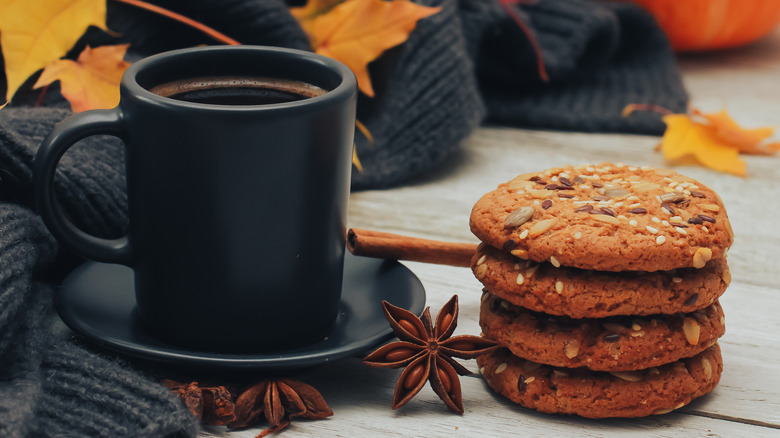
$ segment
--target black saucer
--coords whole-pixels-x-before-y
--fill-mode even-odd
[[[231,354],[192,350],[171,345],[152,336],[144,331],[135,311],[134,283],[132,269],[121,265],[87,262],[69,274],[55,295],[55,303],[60,317],[71,329],[103,347],[118,353],[156,362],[196,367],[244,370],[286,370],[317,365],[346,356],[360,354],[392,337],[392,332],[382,312],[381,301],[386,300],[398,306],[406,308],[419,315],[423,311],[425,303],[425,291],[419,279],[399,262],[358,257],[346,253],[341,311],[334,330],[323,341],[304,347],[270,353],[246,354]]]

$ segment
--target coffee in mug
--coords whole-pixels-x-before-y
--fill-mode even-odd
[[[259,105],[281,103],[297,101],[325,94],[325,90],[314,85],[294,80],[264,77],[241,76],[225,77],[199,77],[182,79],[154,86],[150,91],[161,96],[194,103],[225,105]]]
[[[137,319],[150,334],[175,345],[207,351],[264,353],[307,345],[328,335],[339,315],[357,92],[355,75],[344,65],[334,60],[304,51],[256,46],[225,46],[185,49],[152,56],[130,66],[122,77],[118,108],[82,112],[58,124],[43,143],[35,160],[35,187],[38,206],[46,225],[65,246],[94,261],[124,264],[133,268]],[[53,181],[58,160],[78,139],[97,134],[115,135],[125,142],[129,219],[129,234],[119,239],[102,239],[77,229],[64,214],[56,200]]]

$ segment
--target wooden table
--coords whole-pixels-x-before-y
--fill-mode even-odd
[[[672,437],[713,436],[743,437],[780,436],[780,226],[780,157],[747,157],[748,178],[740,178],[690,165],[675,169],[703,182],[721,194],[737,237],[728,257],[734,280],[721,300],[726,316],[726,333],[720,342],[724,358],[724,371],[719,386],[711,393],[670,414],[638,419],[590,420],[567,416],[547,415],[517,406],[491,391],[478,374],[462,378],[464,416],[450,413],[428,385],[405,407],[393,412],[390,408],[394,386],[400,370],[372,369],[362,365],[358,358],[341,359],[299,377],[319,389],[336,415],[323,421],[295,421],[282,435],[287,438],[309,436],[422,436],[426,437],[475,436],[667,436]],[[568,164],[608,161],[663,167],[665,159],[654,150],[659,138],[642,136],[534,131],[501,127],[485,127],[473,133],[461,150],[435,169],[399,188],[352,193],[348,226],[447,241],[477,242],[467,226],[471,207],[482,194],[518,174]],[[680,65],[694,106],[713,112],[727,105],[734,118],[748,126],[780,125],[780,31],[755,45],[738,50],[680,57]],[[424,284],[433,315],[454,293],[459,295],[461,311],[457,334],[479,334],[478,313],[481,286],[469,269],[405,262]],[[205,429],[204,436],[249,437],[261,432],[262,428],[233,433],[217,427]],[[460,361],[477,372],[475,361]]]

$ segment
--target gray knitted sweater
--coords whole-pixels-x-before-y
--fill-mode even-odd
[[[369,67],[378,97],[359,99],[358,117],[377,139],[372,144],[358,134],[357,147],[365,170],[353,173],[353,189],[376,188],[399,184],[442,161],[482,122],[541,128],[659,134],[664,126],[655,116],[621,118],[620,111],[627,103],[652,103],[683,112],[687,100],[667,41],[650,17],[635,7],[596,3],[584,0],[544,0],[515,10],[533,31],[542,50],[550,78],[549,84],[538,80],[535,58],[526,38],[496,0],[415,0],[422,4],[442,6],[442,12],[421,21],[406,43],[389,51]],[[53,86],[41,107],[33,107],[36,95],[22,93],[0,113],[0,437],[51,436],[192,436],[198,426],[180,402],[139,366],[82,344],[80,340],[52,334],[51,321],[56,318],[51,303],[56,284],[79,261],[53,240],[34,210],[31,186],[33,157],[41,141],[55,123],[71,114]],[[55,184],[59,198],[66,212],[80,228],[102,237],[118,237],[128,228],[122,144],[113,137],[96,137],[84,141],[62,158]],[[203,22],[247,44],[262,44],[307,49],[307,40],[281,0],[157,0],[158,4]],[[169,49],[211,43],[201,35],[164,19],[116,2],[108,2],[108,25],[131,45],[131,59]],[[80,44],[118,43],[117,38],[92,29]]]

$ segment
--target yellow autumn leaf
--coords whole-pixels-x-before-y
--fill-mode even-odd
[[[10,99],[24,82],[34,73],[52,61],[64,56],[91,25],[106,29],[106,0],[0,0],[0,45],[3,53],[7,83],[6,101]]]
[[[62,95],[70,102],[74,113],[92,109],[106,109],[115,107],[119,102],[119,84],[123,73],[130,64],[123,59],[130,44],[112,46],[105,46],[92,49],[88,45],[80,54],[77,61],[63,59],[54,61],[47,65],[33,88],[39,88],[50,84],[60,79]]]
[[[353,147],[352,159],[352,163],[358,171],[362,173],[363,171],[362,163],[361,163],[357,154],[357,151],[355,147]]]
[[[703,117],[714,130],[714,134],[725,142],[737,148],[743,153],[768,155],[775,154],[780,148],[780,143],[762,143],[774,133],[774,128],[770,127],[764,127],[752,129],[747,129],[743,128],[731,118],[727,111],[724,109],[717,113],[707,114],[694,109],[692,112],[694,115]]]
[[[441,7],[428,7],[415,4],[408,0],[347,0],[329,9],[330,3],[326,0],[309,0],[317,3],[299,8],[292,8],[292,13],[299,17],[301,25],[308,35],[313,48],[316,53],[339,60],[350,68],[356,75],[360,89],[364,94],[374,97],[374,92],[368,72],[368,64],[379,57],[384,51],[406,41],[420,19],[430,16],[440,11]],[[311,14],[317,7],[328,12],[320,14]]]
[[[710,125],[693,121],[687,114],[673,114],[662,117],[667,127],[661,142],[661,150],[666,159],[673,162],[691,158],[703,165],[716,170],[740,176],[746,176],[745,162],[739,158],[739,150],[717,136]]]

